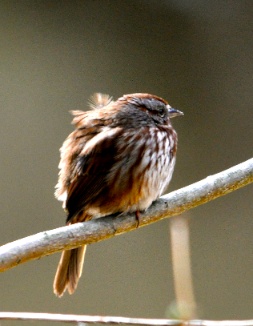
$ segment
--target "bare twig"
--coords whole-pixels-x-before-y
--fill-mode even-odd
[[[92,324],[96,323],[105,324],[120,324],[148,326],[253,326],[253,320],[244,320],[222,321],[198,320],[191,320],[187,321],[183,320],[156,319],[134,318],[118,317],[104,316],[74,315],[60,314],[38,313],[32,313],[10,312],[0,312],[0,320],[25,320],[48,321],[64,322],[77,323],[85,323]]]
[[[177,217],[171,218],[170,223],[171,254],[174,285],[175,297],[175,302],[170,304],[167,309],[167,317],[171,317],[183,319],[192,319],[197,317],[197,307],[194,294],[192,275],[191,267],[190,242],[189,221],[186,217],[187,213]]]
[[[117,218],[110,216],[83,223],[79,223],[36,234],[13,242],[0,247],[0,271],[4,271],[24,262],[35,259],[58,252],[64,249],[70,249],[82,245],[100,241],[135,229],[136,227],[136,219],[134,214],[120,215]],[[253,158],[249,160],[222,172],[208,177],[198,182],[170,193],[162,197],[158,200],[147,210],[141,214],[140,222],[140,226],[147,225],[167,217],[175,216],[197,206],[229,193],[246,185],[253,182]]]

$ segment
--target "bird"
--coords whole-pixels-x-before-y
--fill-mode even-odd
[[[56,198],[64,203],[62,205],[67,214],[66,224],[68,225],[79,222],[84,222],[112,214],[134,212],[138,218],[141,211],[145,211],[156,199],[164,193],[171,179],[175,165],[178,139],[177,134],[171,123],[171,118],[183,115],[183,112],[171,107],[168,102],[158,96],[145,93],[137,93],[124,95],[116,100],[106,94],[96,93],[90,98],[88,111],[72,110],[74,130],[67,138],[60,149],[59,177],[55,193]],[[67,289],[70,295],[75,291],[82,272],[86,246],[83,246],[69,250],[63,250],[57,269],[53,285],[53,289],[56,296],[61,297]]]

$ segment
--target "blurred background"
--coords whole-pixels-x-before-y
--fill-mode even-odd
[[[252,157],[253,126],[253,1],[152,0],[118,1],[101,0],[73,1],[0,1],[0,81],[0,187],[1,199],[0,239],[2,244],[45,230],[64,226],[65,214],[53,194],[57,180],[60,145],[72,130],[70,110],[77,109],[86,110],[89,96],[96,91],[107,93],[116,98],[124,94],[135,92],[149,92],[165,98],[173,106],[184,112],[185,116],[172,121],[179,135],[179,144],[176,168],[169,191],[182,187],[237,164]],[[86,256],[84,272],[74,296],[66,294],[60,300],[52,293],[52,284],[60,253],[21,265],[0,275],[0,311],[23,311],[125,316],[155,318],[165,318],[169,306],[175,301],[169,220],[164,220],[151,226],[90,246]],[[252,184],[238,191],[190,211],[186,217],[189,230],[193,288],[198,311],[197,317],[209,319],[252,319],[253,303],[253,215]],[[22,322],[2,322],[3,325],[16,325]]]

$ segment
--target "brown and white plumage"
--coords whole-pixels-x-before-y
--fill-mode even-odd
[[[108,95],[98,94],[93,98],[90,111],[73,111],[75,129],[64,142],[61,149],[60,172],[55,194],[58,200],[63,201],[63,207],[68,212],[67,220],[68,224],[84,221],[119,212],[132,212],[144,210],[150,206],[152,202],[160,196],[168,185],[174,169],[177,144],[177,135],[170,122],[170,118],[182,114],[181,112],[171,108],[166,101],[154,95],[138,93],[123,96],[114,102]],[[81,275],[84,255],[85,251],[84,246],[73,250],[63,252],[54,281],[54,291],[56,295],[61,296],[67,288],[69,293],[73,293]]]

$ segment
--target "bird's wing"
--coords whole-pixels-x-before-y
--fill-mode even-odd
[[[83,149],[74,162],[75,166],[74,173],[67,192],[66,208],[67,208],[69,214],[66,222],[68,222],[85,208],[87,204],[91,204],[104,191],[107,186],[107,176],[115,161],[116,149],[116,142],[122,131],[121,128],[114,128],[98,134],[86,143]]]

